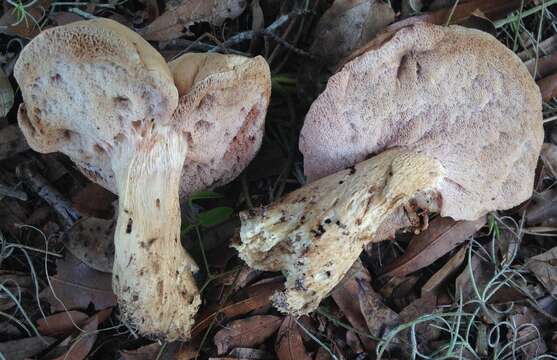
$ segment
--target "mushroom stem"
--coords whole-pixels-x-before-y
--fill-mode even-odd
[[[380,241],[390,237],[398,229],[420,225],[413,222],[415,208],[421,208],[436,211],[440,207],[438,194],[432,191],[443,178],[444,170],[438,161],[426,155],[393,148],[355,166],[316,181],[291,193],[279,202],[266,207],[241,213],[241,244],[233,245],[238,249],[241,258],[254,268],[267,271],[283,271],[286,276],[286,291],[274,295],[274,303],[279,310],[299,315],[313,311],[348,271],[367,243]]]
[[[156,130],[150,129],[130,137],[131,146],[120,146],[122,153],[113,156],[113,164],[119,196],[119,211],[114,240],[115,244],[115,256],[113,272],[113,288],[118,298],[123,320],[139,328],[142,334],[152,337],[164,337],[169,340],[188,337],[194,316],[200,303],[199,294],[193,275],[199,268],[182,247],[180,233],[181,222],[179,202],[179,183],[183,165],[187,151],[187,141],[181,133],[169,127],[160,127]]]

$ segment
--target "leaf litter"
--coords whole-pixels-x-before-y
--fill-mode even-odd
[[[385,358],[410,358],[420,352],[432,357],[534,357],[553,349],[555,327],[556,255],[550,234],[555,231],[555,145],[549,136],[542,152],[543,169],[533,199],[521,207],[498,213],[486,220],[458,222],[436,217],[420,235],[397,234],[389,245],[374,244],[315,313],[301,319],[274,312],[270,296],[281,289],[282,277],[246,268],[232,254],[222,251],[234,236],[237,210],[274,201],[276,193],[285,194],[304,183],[296,136],[308,107],[329,73],[354,51],[387,32],[422,20],[437,24],[458,23],[492,33],[516,51],[536,77],[545,100],[546,130],[551,130],[555,109],[555,31],[549,23],[551,8],[540,9],[540,2],[505,1],[416,1],[344,0],[308,2],[247,1],[170,1],[163,3],[132,0],[126,10],[118,2],[52,6],[51,2],[38,1],[25,8],[21,23],[13,5],[5,3],[3,34],[12,41],[0,57],[0,64],[13,88],[12,65],[21,39],[31,39],[42,29],[91,16],[110,16],[135,29],[167,55],[195,51],[237,52],[251,56],[262,54],[272,63],[274,82],[283,84],[280,92],[274,92],[263,150],[243,178],[217,191],[221,196],[204,199],[197,218],[202,240],[194,243],[184,235],[184,246],[211,255],[208,265],[212,277],[204,290],[204,303],[195,326],[191,343],[159,344],[141,338],[118,321],[118,312],[110,315],[116,303],[111,287],[111,235],[100,236],[98,226],[105,230],[114,212],[112,195],[85,181],[64,158],[56,157],[56,172],[39,165],[47,191],[53,189],[83,217],[69,231],[49,205],[14,175],[18,164],[31,158],[38,164],[51,164],[54,157],[38,156],[30,151],[17,127],[12,97],[6,88],[6,118],[0,121],[0,185],[9,184],[11,193],[0,186],[3,216],[0,229],[13,243],[27,246],[34,268],[32,277],[23,253],[0,251],[2,270],[17,270],[1,281],[13,297],[1,296],[13,317],[0,320],[0,351],[14,358],[49,354],[51,358],[102,358],[107,354],[120,354],[123,359],[150,359],[165,354],[180,359],[206,358],[297,359],[363,358],[378,352]],[[24,236],[16,225],[28,221],[47,235],[49,246],[33,237]],[[48,304],[45,317],[37,310],[34,287],[42,288],[41,299]],[[225,226],[213,237],[216,225],[231,216],[230,226]],[[102,323],[109,315],[116,329],[104,329]],[[46,250],[59,256],[43,257]],[[316,93],[302,91],[313,86]],[[521,11],[531,11],[520,19]]]

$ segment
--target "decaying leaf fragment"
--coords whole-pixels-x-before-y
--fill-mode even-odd
[[[555,247],[543,253],[529,259],[526,264],[527,268],[531,271],[542,284],[549,293],[553,296],[557,296],[557,247]]]
[[[116,305],[116,297],[112,291],[111,282],[111,275],[106,273],[100,272],[93,269],[70,254],[67,254],[65,259],[57,262],[57,274],[51,277],[52,289],[48,288],[45,289],[47,299],[54,311],[64,311],[74,309],[86,309],[92,303],[95,309],[103,309]]]
[[[107,220],[91,217],[81,219],[67,232],[65,242],[66,248],[78,259],[94,269],[102,272],[111,273],[114,260],[114,231],[116,224],[116,219]]]
[[[199,22],[207,22],[218,27],[227,19],[233,19],[240,15],[244,10],[247,4],[246,0],[173,0],[166,3],[167,8],[165,12],[151,23],[147,27],[142,34],[145,39],[152,41],[166,41],[174,39],[184,35],[191,35],[188,28]]]
[[[327,64],[333,66],[346,56],[353,50],[363,45],[372,39],[388,25],[394,21],[395,14],[392,8],[386,3],[381,0],[336,0],[333,4],[323,15],[320,19],[316,27],[314,41],[310,49],[311,53],[322,59]]]
[[[540,91],[524,65],[514,53],[489,34],[457,26],[446,27],[420,23],[402,28],[378,45],[362,52],[329,79],[326,89],[311,106],[301,132],[300,149],[304,156],[304,171],[310,183],[269,206],[241,213],[241,243],[235,245],[244,261],[254,268],[267,271],[282,271],[286,276],[286,290],[273,296],[276,307],[284,312],[304,314],[314,310],[344,276],[366,244],[389,238],[395,229],[424,228],[420,213],[435,212],[455,220],[476,220],[490,211],[510,208],[529,198],[532,192],[535,168],[543,140]]]
[[[311,358],[306,352],[298,326],[292,316],[288,316],[283,321],[278,333],[275,347],[275,351],[279,360],[307,360]]]
[[[225,354],[231,349],[237,347],[249,347],[260,344],[277,331],[281,325],[283,320],[280,316],[266,315],[257,315],[247,318],[233,321],[215,334],[214,339],[219,354]]]

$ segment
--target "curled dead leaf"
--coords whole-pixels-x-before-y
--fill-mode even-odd
[[[142,34],[145,39],[152,41],[168,41],[186,35],[191,35],[189,28],[196,23],[207,22],[218,27],[227,19],[233,19],[240,15],[245,9],[247,2],[244,0],[174,0],[168,2],[166,11],[145,28]]]

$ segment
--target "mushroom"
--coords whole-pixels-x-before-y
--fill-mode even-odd
[[[161,55],[137,34],[111,20],[97,19],[78,22],[44,31],[30,42],[21,53],[15,68],[15,76],[20,86],[24,102],[20,107],[18,117],[19,124],[32,149],[43,153],[59,151],[69,156],[87,177],[119,195],[118,218],[114,234],[115,256],[113,271],[113,288],[118,298],[122,319],[134,326],[144,335],[170,340],[187,338],[200,302],[200,297],[193,275],[199,268],[181,246],[179,198],[198,189],[229,181],[237,175],[251,159],[261,144],[264,118],[270,95],[270,74],[266,62],[260,57],[252,58],[215,54],[186,54],[167,65]]]
[[[345,275],[366,244],[391,238],[396,230],[422,227],[420,216],[432,212],[458,220],[475,220],[490,211],[510,208],[529,198],[532,192],[535,167],[543,139],[541,100],[539,89],[518,57],[489,34],[457,26],[445,27],[415,23],[368,46],[330,78],[326,89],[311,106],[301,132],[300,149],[304,156],[305,173],[311,183],[291,193],[275,204],[241,213],[240,243],[234,245],[248,265],[260,270],[281,271],[286,274],[286,291],[274,295],[275,306],[286,313],[303,314],[311,312]]]

